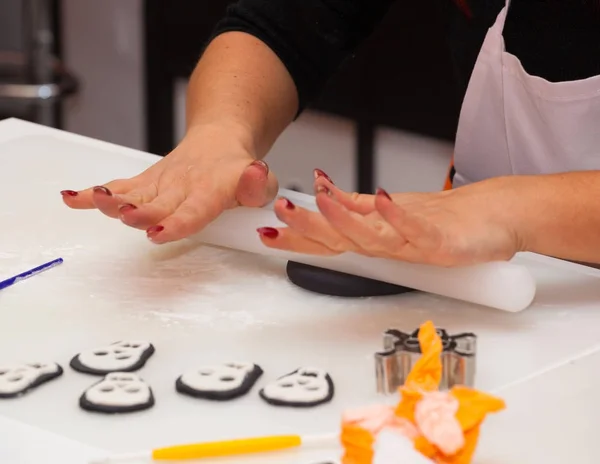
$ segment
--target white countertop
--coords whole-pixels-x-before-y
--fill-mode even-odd
[[[347,300],[310,294],[292,286],[285,278],[284,261],[199,245],[193,239],[157,248],[146,240],[143,232],[130,229],[94,211],[71,211],[61,203],[60,190],[81,188],[136,174],[157,159],[150,155],[15,120],[0,121],[0,279],[61,256],[66,261],[61,266],[0,292],[0,362],[45,360],[58,362],[65,367],[65,376],[20,399],[0,401],[0,462],[14,464],[81,463],[104,452],[127,452],[176,443],[252,436],[270,433],[327,433],[337,430],[342,410],[383,400],[374,391],[373,353],[380,348],[382,331],[392,327],[409,332],[428,319],[452,333],[471,331],[479,334],[477,388],[499,394],[508,401],[508,410],[493,416],[484,424],[477,463],[593,463],[600,452],[600,443],[593,435],[600,424],[594,411],[600,404],[593,395],[600,383],[600,271],[528,254],[515,259],[529,268],[539,284],[535,304],[521,313],[513,314],[421,293],[375,299]],[[77,351],[125,338],[148,339],[158,351],[139,374],[151,384],[158,402],[151,411],[120,417],[91,415],[79,409],[76,402],[84,389],[98,379],[73,372],[67,364]],[[183,397],[174,391],[174,380],[184,370],[207,362],[246,360],[259,363],[266,372],[256,389],[246,397],[229,404],[215,404]],[[336,384],[334,402],[305,412],[270,407],[256,396],[259,386],[304,364],[328,369]],[[314,464],[338,457],[338,449],[229,461],[236,462]]]

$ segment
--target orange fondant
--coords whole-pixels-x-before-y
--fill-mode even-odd
[[[423,455],[437,462],[435,459],[438,455],[438,449],[423,436],[419,436],[414,442],[415,448],[418,451]]]
[[[415,363],[406,379],[405,385],[400,388],[401,400],[396,409],[396,415],[407,419],[414,423],[414,413],[416,405],[422,398],[422,392],[435,391],[439,388],[442,372],[442,365],[441,361],[442,345],[441,341],[432,322],[428,321],[421,326],[419,330],[419,339],[422,355]]]
[[[405,388],[404,387],[400,389],[401,396],[401,400],[395,410],[395,414],[400,417],[409,420],[411,423],[415,423],[414,413],[417,403],[422,399],[422,394],[416,390]]]
[[[373,457],[373,452],[374,436],[367,430],[355,424],[342,423],[341,441],[344,448],[344,454],[342,457],[341,464],[371,464]]]
[[[456,414],[458,420],[464,430],[469,430],[480,425],[487,414],[499,411],[505,409],[505,403],[503,400],[485,393],[463,386],[454,386],[449,393],[458,399],[460,406]]]
[[[503,400],[464,386],[455,386],[448,392],[438,392],[442,374],[442,342],[432,322],[428,321],[419,328],[419,339],[422,355],[414,365],[403,386],[399,390],[401,399],[396,408],[377,406],[345,414],[342,423],[342,441],[345,451],[342,464],[371,464],[373,459],[373,445],[380,430],[391,428],[413,441],[416,450],[437,464],[469,464],[475,451],[480,431],[480,426],[487,414],[499,411],[506,407]],[[415,412],[419,404],[418,423],[415,418]],[[425,435],[429,436],[436,444],[427,439]],[[433,423],[432,414],[437,417]],[[419,429],[419,424],[423,425],[423,430]],[[462,430],[463,438],[458,435]]]
[[[442,364],[441,360],[442,346],[442,342],[432,322],[428,321],[420,327],[418,336],[422,354],[412,368],[403,387],[421,391],[434,391],[438,390],[442,375]]]

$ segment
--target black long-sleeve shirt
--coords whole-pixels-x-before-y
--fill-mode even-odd
[[[228,8],[227,14],[217,26],[214,35],[229,31],[241,31],[249,33],[262,40],[277,54],[289,71],[298,89],[301,110],[317,96],[327,81],[343,62],[352,57],[358,47],[378,25],[394,0],[239,0]],[[519,58],[527,72],[553,82],[582,79],[600,74],[600,0],[512,0],[504,31],[506,50]],[[452,54],[464,92],[487,30],[493,24],[504,5],[505,0],[429,0],[439,2],[444,11],[445,23]],[[389,59],[402,59],[391,55]]]

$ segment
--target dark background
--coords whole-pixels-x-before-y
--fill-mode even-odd
[[[312,109],[325,111],[357,120],[404,129],[439,138],[453,140],[457,124],[459,108],[452,68],[439,12],[434,1],[407,2],[399,0],[392,8],[383,23],[358,52],[355,58],[346,63],[326,88],[318,102],[312,105]],[[175,78],[188,76],[196,63],[206,39],[216,23],[223,15],[230,0],[216,0],[199,2],[194,0],[170,2],[162,0],[146,0],[146,44],[148,117],[149,133],[150,152],[169,152],[173,144],[173,132],[165,129],[174,125],[172,111],[163,111],[172,107],[173,95],[171,89]]]

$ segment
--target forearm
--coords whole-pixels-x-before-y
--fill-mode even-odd
[[[187,99],[187,131],[195,131],[198,127],[217,126],[223,128],[233,137],[238,137],[252,155],[258,158],[264,157],[280,134],[293,120],[298,108],[298,96],[294,82],[288,71],[275,53],[260,40],[248,34],[240,32],[227,32],[216,37],[207,48],[191,77]]]
[[[352,56],[356,49],[368,36],[383,17],[393,0],[238,0],[230,5],[224,18],[216,25],[213,40],[205,52],[193,75],[188,98],[188,127],[192,128],[212,123],[231,126],[248,138],[255,157],[263,157],[286,126],[318,95],[328,80],[345,60]]]
[[[515,208],[515,219],[519,237],[522,241],[522,249],[546,255],[569,260],[591,263],[600,263],[600,171],[587,171],[548,175],[514,177],[521,201]]]

